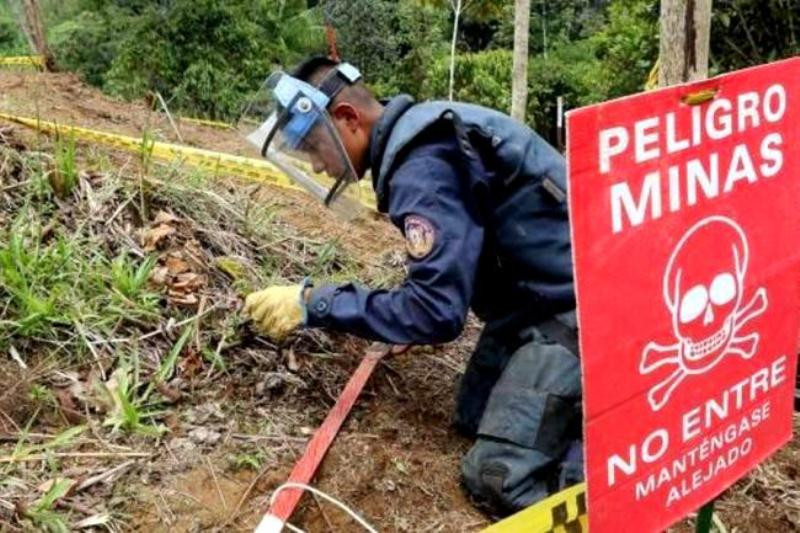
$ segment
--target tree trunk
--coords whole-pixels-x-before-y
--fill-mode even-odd
[[[52,55],[47,45],[46,36],[41,17],[39,5],[37,0],[22,0],[22,25],[26,36],[29,42],[31,49],[43,57],[46,70],[53,71],[55,65]]]
[[[544,0],[541,0],[541,5],[542,11],[541,15],[542,37],[543,49],[543,53],[544,59],[548,59],[548,52],[547,29],[547,20],[546,5]]]
[[[660,15],[660,62],[659,85],[663,87],[706,78],[708,74],[710,27],[712,0],[662,0]]]
[[[511,110],[511,117],[524,123],[527,103],[528,90],[527,85],[527,74],[529,43],[530,0],[515,0],[514,44],[513,55]]]
[[[450,64],[449,81],[448,98],[451,102],[453,99],[454,85],[454,72],[455,66],[456,46],[460,15],[462,10],[462,0],[454,0],[453,5],[454,17],[452,38],[451,45]]]

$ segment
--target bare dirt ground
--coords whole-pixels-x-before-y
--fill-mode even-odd
[[[392,280],[402,275],[403,244],[392,227],[378,215],[345,223],[302,194],[265,185],[258,188],[229,176],[210,186],[226,201],[199,211],[196,191],[186,192],[185,206],[160,190],[167,177],[153,178],[149,215],[137,212],[126,185],[111,189],[112,171],[92,170],[98,151],[107,154],[115,168],[134,168],[130,154],[83,146],[86,185],[68,201],[57,203],[55,232],[74,230],[75,220],[93,213],[90,224],[105,228],[100,238],[114,251],[121,246],[144,252],[151,243],[164,279],[153,280],[161,294],[161,316],[145,325],[126,323],[115,330],[119,337],[138,336],[144,374],[154,375],[181,334],[180,320],[203,315],[193,337],[180,354],[172,379],[158,385],[161,412],[156,420],[169,430],[160,436],[112,432],[101,424],[111,408],[98,405],[93,390],[111,385],[98,376],[97,365],[110,374],[120,365],[121,350],[107,339],[93,343],[98,353],[77,362],[41,342],[20,340],[16,346],[29,365],[26,371],[10,359],[0,359],[0,458],[19,454],[20,441],[30,448],[79,424],[89,428],[62,448],[44,451],[40,460],[27,460],[7,475],[16,485],[0,481],[0,530],[22,530],[32,524],[24,518],[54,479],[67,478],[79,481],[53,509],[73,523],[110,513],[109,528],[122,531],[250,531],[258,522],[271,492],[286,479],[314,429],[322,422],[367,345],[362,341],[323,333],[302,334],[281,348],[242,332],[230,320],[241,301],[244,282],[219,263],[221,258],[237,256],[247,270],[260,261],[259,254],[273,255],[279,278],[299,281],[306,270],[325,261],[325,274]],[[461,340],[442,347],[420,347],[381,363],[341,432],[313,484],[351,506],[380,531],[478,531],[492,521],[468,502],[458,483],[459,460],[470,444],[449,427],[456,381],[465,364],[481,325],[472,320]],[[145,104],[115,102],[68,74],[0,73],[0,111],[136,136],[147,130],[161,140],[177,141],[166,119]],[[800,436],[724,495],[717,508],[727,531],[800,532]],[[309,531],[358,531],[357,525],[330,504],[307,496],[291,522]],[[196,146],[252,156],[236,133],[183,122],[180,126],[185,142]],[[241,202],[264,202],[276,215],[263,219],[274,234],[232,220],[246,211]],[[28,152],[52,150],[49,141],[16,127],[5,134],[6,144],[21,143]],[[208,346],[225,360],[224,370],[211,363],[204,350]],[[341,247],[343,257],[329,260],[328,241]],[[5,181],[0,186],[4,194],[18,183]],[[219,331],[233,331],[234,343]],[[263,281],[263,273],[245,278]],[[688,521],[676,529],[690,530]],[[0,225],[8,223],[0,210]]]

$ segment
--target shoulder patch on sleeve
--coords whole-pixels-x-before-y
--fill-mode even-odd
[[[430,221],[422,216],[414,215],[407,215],[404,220],[404,230],[408,254],[415,259],[421,259],[428,255],[431,251],[435,242],[436,237],[434,228]]]

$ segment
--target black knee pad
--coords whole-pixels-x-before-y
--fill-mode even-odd
[[[461,470],[463,483],[472,498],[478,503],[488,507],[496,513],[505,514],[518,511],[548,496],[557,481],[557,473],[546,457],[536,451],[518,447],[512,443],[483,439],[478,439],[462,460]]]

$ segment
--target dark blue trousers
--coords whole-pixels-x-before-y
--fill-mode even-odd
[[[462,480],[471,497],[500,514],[507,514],[526,507],[569,485],[583,480],[583,460],[581,450],[581,388],[580,365],[577,354],[543,332],[544,328],[489,321],[484,329],[462,379],[458,395],[455,423],[459,430],[477,440],[462,461]],[[556,317],[571,334],[577,334],[574,311]]]

